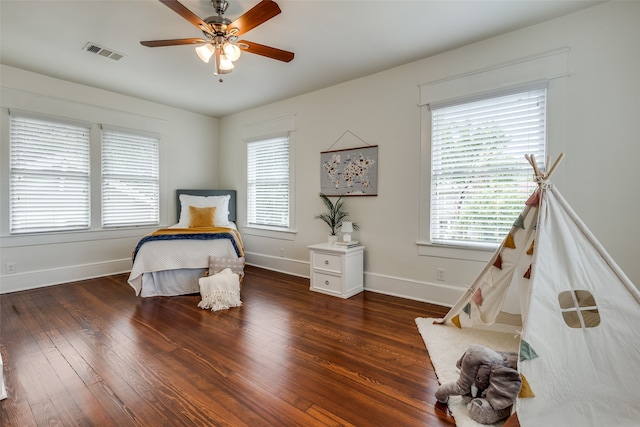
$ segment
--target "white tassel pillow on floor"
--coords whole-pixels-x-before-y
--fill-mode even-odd
[[[234,273],[228,267],[220,272],[210,276],[199,278],[200,293],[203,300],[197,306],[204,309],[210,309],[213,311],[224,310],[233,307],[241,306],[240,291],[240,286],[239,275]]]

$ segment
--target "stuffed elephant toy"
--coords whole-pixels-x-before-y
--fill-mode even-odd
[[[450,396],[458,395],[462,396],[471,417],[476,421],[483,424],[492,424],[510,416],[511,408],[519,393],[522,383],[517,367],[517,352],[497,352],[482,345],[471,345],[455,365],[460,369],[460,375],[457,382],[443,384],[436,390],[435,395],[439,402],[446,403]]]

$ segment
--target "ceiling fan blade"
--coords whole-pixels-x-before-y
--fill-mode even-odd
[[[242,40],[237,42],[241,49],[247,52],[267,57],[281,61],[285,62],[289,62],[294,59],[294,53],[287,51],[244,40]]]
[[[198,38],[185,38],[181,39],[173,39],[161,40],[143,41],[139,42],[144,46],[149,47],[158,47],[180,45],[198,44],[207,42],[209,41],[204,39]]]
[[[209,25],[202,20],[196,15],[183,5],[176,0],[159,0],[164,4],[195,26],[205,32],[211,33],[211,29]]]
[[[239,31],[234,35],[239,36],[258,26],[282,12],[281,10],[275,2],[271,0],[262,0],[261,2],[239,17],[228,26],[228,28],[237,28]]]

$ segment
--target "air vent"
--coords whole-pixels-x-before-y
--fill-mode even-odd
[[[101,56],[115,60],[119,60],[124,57],[124,55],[102,47],[90,42],[82,48],[86,51],[92,53],[97,54]]]

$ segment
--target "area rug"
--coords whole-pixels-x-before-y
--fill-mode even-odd
[[[455,365],[457,361],[471,344],[481,344],[497,351],[518,351],[519,341],[517,335],[479,330],[461,329],[454,326],[434,324],[434,318],[416,318],[415,322],[424,341],[440,384],[458,381],[459,373]],[[460,396],[451,396],[448,405],[458,427],[486,427],[489,425],[481,424],[469,417],[466,407]],[[503,426],[502,422],[489,426]]]

